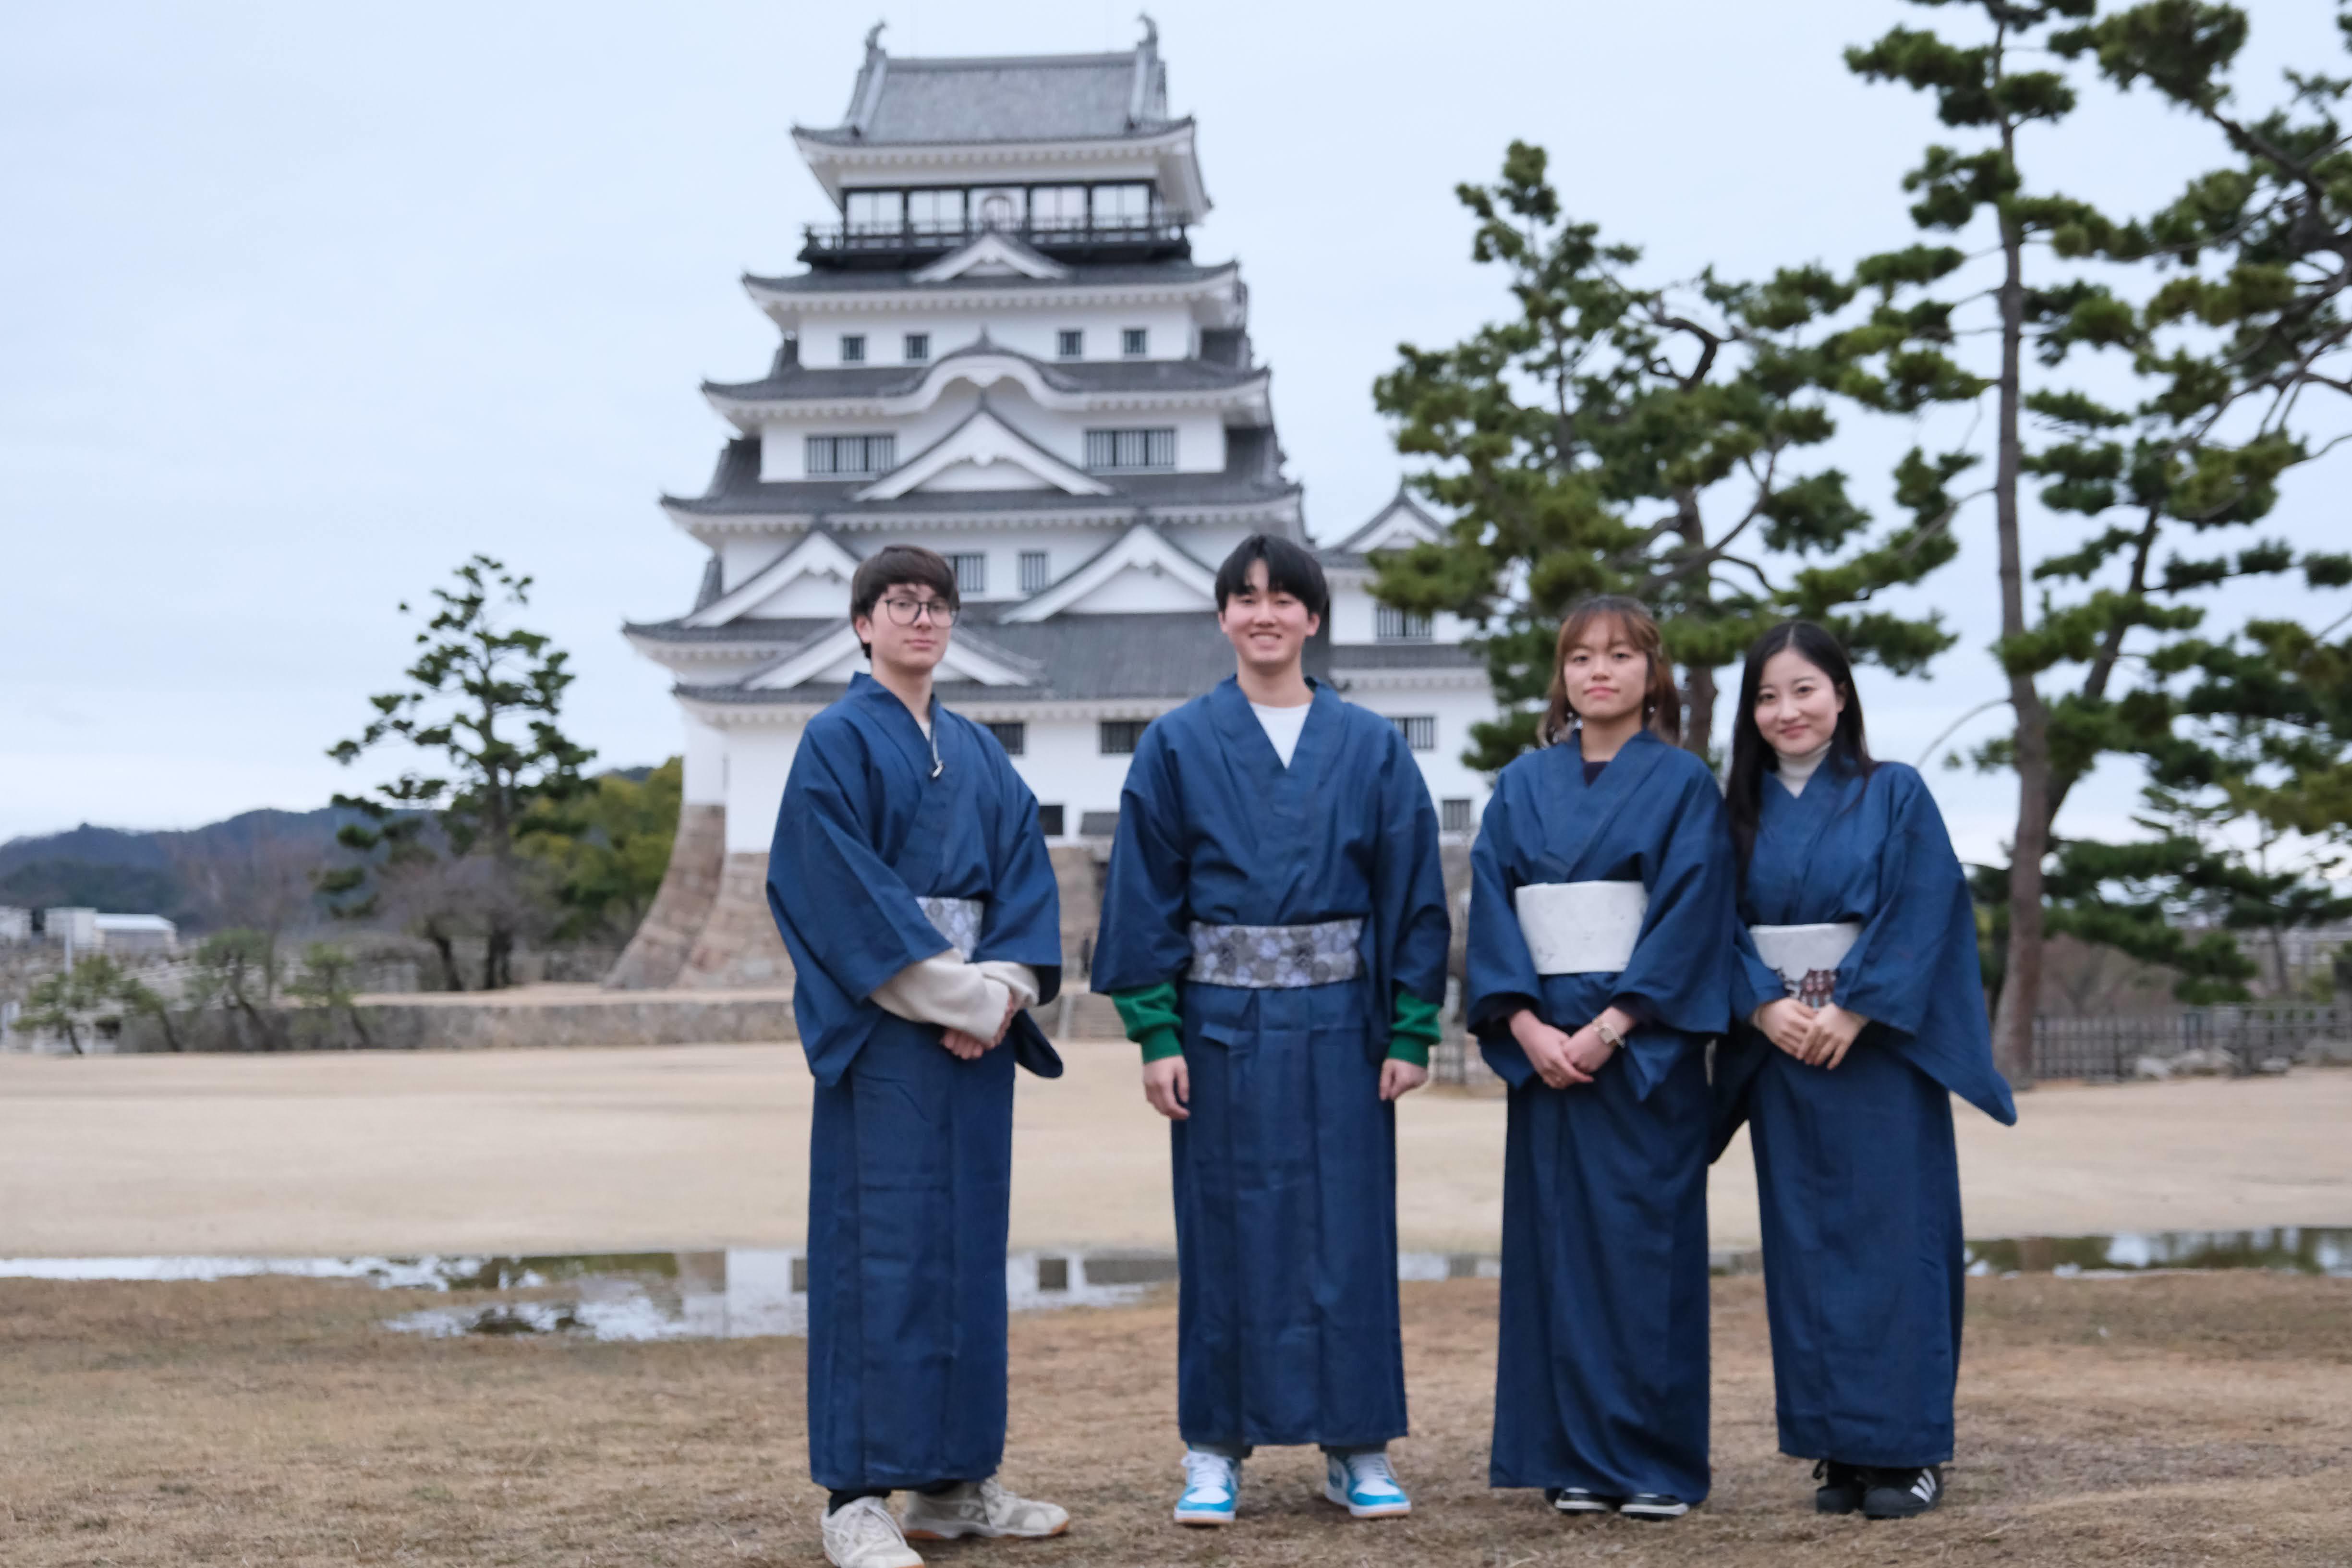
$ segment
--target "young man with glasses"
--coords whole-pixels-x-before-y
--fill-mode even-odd
[[[1303,650],[1328,607],[1321,567],[1296,542],[1257,534],[1233,552],[1215,578],[1219,622],[1237,654],[1237,675],[1150,725],[1139,743],[1123,791],[1092,975],[1143,1049],[1146,1100],[1170,1120],[1180,1273],[1179,1424],[1187,1448],[1178,1523],[1218,1526],[1235,1517],[1242,1462],[1255,1444],[1320,1444],[1328,1458],[1323,1496],[1360,1520],[1404,1514],[1412,1505],[1386,1460],[1386,1443],[1406,1432],[1394,1214],[1393,1101],[1425,1081],[1429,1046],[1436,1040],[1450,936],[1434,810],[1420,771],[1396,725],[1303,675]]]
[[[796,969],[794,1013],[816,1084],[810,1152],[808,1401],[812,1473],[831,1494],[821,1534],[835,1568],[920,1568],[908,1539],[1055,1535],[1068,1525],[1063,1509],[1017,1497],[996,1483],[1006,1417],[1006,1253],[1014,1063],[1055,1078],[1062,1065],[1024,1008],[1055,996],[1060,981],[1059,900],[1031,794],[992,734],[937,704],[931,689],[961,604],[951,567],[929,550],[889,545],[862,563],[851,584],[852,624],[873,668],[806,726],[785,786],[769,863],[769,902]],[[898,1489],[912,1492],[902,1525],[886,1500]]]

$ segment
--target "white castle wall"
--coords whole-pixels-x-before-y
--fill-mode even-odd
[[[1197,348],[1197,329],[1189,304],[1093,308],[1020,308],[985,313],[893,309],[870,315],[848,314],[803,325],[800,335],[801,362],[811,368],[844,368],[840,342],[846,334],[865,337],[864,368],[893,367],[927,363],[906,359],[904,338],[910,333],[929,334],[929,360],[935,361],[985,336],[995,343],[1047,363],[1059,360],[1059,331],[1075,329],[1084,333],[1084,361],[1122,360],[1123,331],[1138,327],[1147,331],[1147,359],[1171,360],[1190,357]]]
[[[1069,412],[1040,406],[1018,383],[996,380],[985,391],[992,410],[1033,442],[1074,468],[1084,467],[1087,429],[1150,426],[1175,429],[1175,472],[1223,472],[1227,459],[1223,417],[1217,410]],[[933,405],[916,414],[895,417],[856,417],[823,414],[781,416],[761,426],[761,479],[770,483],[807,479],[805,438],[812,435],[896,435],[898,461],[903,464],[922,454],[971,416],[981,400],[982,389],[960,378],[950,383]],[[1051,489],[1048,482],[1000,461],[978,488]],[[926,489],[944,488],[933,481]]]

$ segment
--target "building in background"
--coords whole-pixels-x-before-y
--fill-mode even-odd
[[[176,924],[159,915],[102,912],[91,907],[51,907],[43,911],[42,928],[45,940],[78,956],[101,951],[116,956],[139,956],[173,953],[177,948]],[[5,921],[0,921],[0,936],[5,936]]]
[[[175,922],[159,915],[97,912],[93,921],[100,949],[111,956],[132,957],[172,954],[177,951],[177,933]]]
[[[1195,260],[1191,232],[1210,209],[1190,118],[1171,118],[1154,28],[1129,53],[998,58],[896,59],[871,35],[841,124],[793,132],[796,148],[840,216],[807,230],[798,273],[743,279],[779,336],[766,375],[702,390],[733,431],[704,494],[663,499],[669,519],[709,552],[693,606],[673,619],[625,628],[635,648],[673,672],[684,728],[684,809],[669,875],[609,983],[623,987],[782,985],[790,967],[764,902],[767,847],[801,730],[866,667],[846,616],[848,584],[860,560],[885,542],[924,543],[952,562],[965,605],[937,687],[940,701],[992,730],[1036,795],[1062,882],[1072,963],[1093,926],[1097,870],[1137,738],[1149,721],[1231,674],[1234,654],[1213,621],[1214,566],[1245,535],[1263,531],[1307,542],[1301,485],[1287,476],[1272,412],[1272,370],[1255,356],[1239,263]],[[1438,523],[1402,494],[1322,554],[1331,574],[1333,611],[1308,654],[1308,672],[1396,722],[1422,763],[1446,830],[1467,836],[1487,787],[1461,760],[1470,723],[1493,712],[1488,683],[1452,617],[1407,616],[1373,602],[1370,552],[1435,535]]]
[[[16,907],[0,906],[0,946],[23,944],[30,942],[33,936],[32,915],[29,910]]]

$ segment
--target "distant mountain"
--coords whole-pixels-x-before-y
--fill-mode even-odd
[[[290,884],[308,909],[292,921],[296,926],[323,924],[329,917],[316,900],[300,895],[310,871],[338,862],[335,835],[345,823],[362,820],[361,813],[330,806],[304,812],[261,808],[192,830],[129,831],[87,824],[63,832],[0,842],[0,904],[39,910],[58,905],[94,907],[112,912],[163,914],[193,932],[263,921],[257,906]],[[642,766],[611,771],[640,783],[652,770]]]
[[[58,905],[92,906],[111,911],[163,914],[197,931],[218,926],[226,913],[205,889],[250,879],[251,868],[283,868],[294,874],[332,859],[336,830],[360,814],[326,806],[308,813],[262,808],[195,829],[144,832],[84,825],[58,834],[15,838],[0,846],[0,903],[39,909]]]

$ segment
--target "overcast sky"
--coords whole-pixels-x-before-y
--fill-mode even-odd
[[[659,761],[679,743],[664,672],[628,651],[617,626],[688,608],[702,555],[654,506],[660,491],[699,492],[725,432],[696,383],[758,375],[775,338],[736,279],[793,268],[799,226],[828,210],[790,145],[788,127],[838,121],[872,20],[896,54],[1061,52],[1131,47],[1133,10],[1107,3],[625,5],[562,4],[15,5],[0,23],[0,838],[77,824],[182,827],[264,805],[303,809],[376,775],[326,760],[406,659],[407,632],[396,612],[478,549],[537,575],[532,624],[573,653],[569,728],[612,765]],[[1895,23],[1958,18],[1884,0],[1289,4],[1156,3],[1175,111],[1194,114],[1213,214],[1194,233],[1200,258],[1241,258],[1284,443],[1321,537],[1355,527],[1394,489],[1401,468],[1369,394],[1400,342],[1450,342],[1502,308],[1493,271],[1471,266],[1455,181],[1490,178],[1512,137],[1544,143],[1571,211],[1648,248],[1658,279],[1713,263],[1732,276],[1817,258],[1837,265],[1910,237],[1898,179],[1938,128],[1920,100],[1850,78],[1839,52]],[[2078,120],[2031,149],[2049,182],[2124,211],[2154,205],[2211,143],[2153,100],[2092,90]],[[1964,555],[1928,591],[1965,635],[1928,681],[1867,683],[1880,751],[1908,760],[1951,720],[2000,689],[1984,647],[1995,621],[1988,513],[1966,521]],[[2256,33],[2241,80],[2268,102],[2281,65],[2342,69],[2327,8],[2311,0],[2252,0]],[[2013,807],[2011,781],[1930,772],[1965,853],[1990,855]],[[2343,462],[2302,476],[2275,531],[2309,542],[2340,529]],[[1858,426],[1836,456],[1872,498],[1910,428]],[[2116,773],[2077,795],[2067,825],[2088,830],[2128,814],[2132,782]]]

